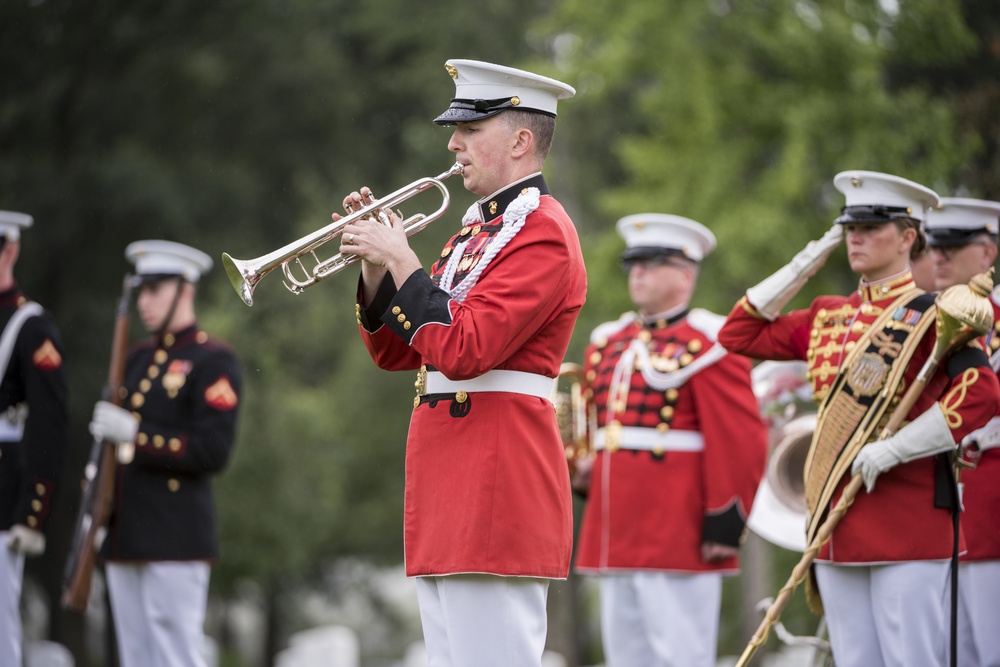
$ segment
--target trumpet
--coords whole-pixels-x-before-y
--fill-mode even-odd
[[[362,219],[372,217],[386,224],[390,224],[387,211],[431,188],[437,188],[442,195],[442,204],[431,214],[416,213],[402,221],[406,236],[413,235],[444,214],[450,203],[450,195],[443,182],[446,178],[463,172],[463,165],[456,163],[450,169],[435,177],[421,178],[381,199],[373,199],[357,211],[272,252],[254,259],[238,260],[223,252],[222,264],[233,287],[247,305],[252,307],[254,289],[261,279],[276,268],[281,267],[287,289],[295,294],[300,294],[309,287],[359,261],[360,257],[350,254],[339,253],[325,260],[320,260],[316,253],[320,247],[340,237],[345,226]],[[311,255],[314,265],[310,268],[302,261],[307,255]],[[298,267],[299,275],[294,274],[293,264]]]

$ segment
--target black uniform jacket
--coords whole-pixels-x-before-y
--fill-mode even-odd
[[[124,406],[140,418],[132,462],[118,467],[109,532],[101,547],[101,557],[110,560],[212,560],[218,556],[214,506],[209,481],[225,467],[233,447],[242,376],[236,356],[228,346],[211,338],[195,326],[140,344],[130,351],[126,362]]]
[[[4,440],[0,442],[0,530],[8,530],[13,524],[22,524],[37,530],[44,530],[52,505],[52,499],[67,443],[67,384],[65,375],[63,349],[58,330],[48,313],[26,319],[20,330],[6,371],[0,383],[0,412],[5,420],[16,411],[28,409],[21,439],[10,440],[10,425],[3,425]],[[0,293],[0,329],[5,329],[13,314],[29,300],[15,287]]]

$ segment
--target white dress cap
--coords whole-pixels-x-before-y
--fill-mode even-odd
[[[937,206],[940,198],[933,190],[912,181],[896,176],[878,172],[853,170],[839,173],[833,179],[835,187],[845,195],[845,205],[842,210],[842,215],[834,221],[841,224],[856,223],[884,223],[899,218],[909,218],[920,221],[924,219],[926,209]]]
[[[126,259],[135,265],[137,277],[158,277],[181,276],[191,282],[197,282],[202,274],[210,270],[213,264],[211,258],[204,252],[183,244],[162,240],[143,240],[130,243],[125,250]]]
[[[434,120],[435,124],[446,125],[485,119],[495,115],[506,109],[512,109],[536,112],[556,117],[557,100],[574,97],[576,91],[573,87],[554,79],[518,69],[474,60],[453,59],[446,62],[445,68],[455,82],[456,92],[448,109]]]
[[[616,229],[627,244],[622,256],[623,260],[666,254],[679,254],[691,260],[699,262],[716,248],[716,237],[707,227],[693,220],[676,215],[653,213],[632,214],[622,218],[616,223]]]
[[[980,234],[985,233],[996,236],[1000,230],[1000,203],[992,201],[966,198],[941,198],[939,207],[928,210],[924,224],[924,228],[928,244],[933,247],[955,247],[965,245],[973,241]]]
[[[10,241],[19,241],[21,229],[30,227],[33,223],[33,217],[27,214],[18,212],[0,210],[0,236],[4,237]]]

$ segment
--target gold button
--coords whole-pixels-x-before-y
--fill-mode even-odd
[[[813,338],[818,338],[820,337],[820,333],[818,329],[814,328],[810,330],[810,337]]]
[[[482,226],[477,224],[472,228],[472,232],[470,232],[474,235],[478,235],[480,233]]]
[[[414,407],[414,408],[418,407],[420,403],[420,397],[415,395],[413,403]]]
[[[670,388],[665,393],[665,397],[668,401],[673,402],[677,400],[679,395],[679,391],[675,388]]]
[[[587,372],[587,373],[586,377],[588,381],[589,382],[593,382],[596,378],[596,372],[592,369]]]
[[[524,188],[522,188],[522,190],[520,192],[521,195],[526,195],[528,191],[528,188],[526,187]],[[512,99],[516,99],[518,98],[514,98]]]
[[[392,308],[392,314],[397,315],[401,313],[401,308],[400,306],[396,306]]]
[[[137,393],[132,395],[131,400],[132,407],[136,408],[140,408],[144,404],[145,396],[139,393]]]
[[[40,512],[43,508],[42,502],[34,498],[31,503],[32,510],[36,512]]]
[[[679,359],[679,362],[682,367],[688,365],[693,361],[694,357],[689,353],[683,353]]]
[[[46,492],[46,488],[42,483],[37,483],[35,486],[36,495],[45,497],[44,496]]]
[[[608,339],[606,338],[601,338],[596,341],[595,342],[596,347],[601,348],[605,347],[608,343]]]
[[[146,433],[138,432],[136,439],[136,443],[141,446],[148,444],[148,436]]]
[[[196,341],[200,344],[204,344],[208,339],[207,333],[203,331],[199,331],[196,336]]]
[[[849,352],[855,348],[857,344],[857,341],[848,341],[845,345],[845,351]]]
[[[455,400],[459,404],[466,402],[468,398],[467,392],[463,390],[456,391]]]
[[[665,420],[670,420],[674,415],[674,408],[671,406],[664,406],[660,411],[661,417]]]
[[[517,106],[520,104],[520,100],[518,96],[515,96],[511,98],[510,102],[513,106]]]
[[[602,360],[602,356],[600,352],[595,350],[595,351],[591,353],[590,358],[590,363],[594,365],[598,364]]]
[[[446,246],[441,252],[441,253],[440,257],[445,258],[449,256],[452,250],[451,246]]]
[[[661,423],[657,425],[656,430],[661,433],[665,433],[669,431],[670,427],[667,423]]]
[[[407,321],[403,323],[403,327],[406,331],[410,330],[412,326],[411,322]]]
[[[177,492],[180,487],[180,481],[174,478],[170,478],[167,483],[168,489],[172,492]]]
[[[397,315],[397,321],[401,323],[406,321],[406,315],[401,313]]]
[[[151,365],[147,371],[147,376],[153,379],[157,378],[161,370],[155,365]]]
[[[174,335],[170,333],[166,333],[163,338],[163,344],[167,347],[173,346],[176,341],[176,339]]]
[[[662,456],[664,452],[664,449],[660,447],[654,447],[651,451],[653,455],[658,456]]]
[[[143,378],[139,384],[139,388],[142,393],[146,393],[150,390],[152,385],[151,381],[147,378]]]
[[[692,353],[698,353],[702,349],[703,345],[701,340],[696,339],[690,341],[687,346],[687,349]]]
[[[158,449],[163,447],[165,443],[165,440],[163,436],[159,434],[155,434],[152,439],[153,446]]]
[[[814,348],[808,348],[806,352],[807,359],[812,359],[814,358],[816,353]]]
[[[36,517],[30,515],[27,519],[27,523],[29,527],[35,528],[36,527],[38,522]]]
[[[824,308],[822,308],[817,311],[816,316],[817,319],[825,319],[827,316],[828,311]]]
[[[176,452],[180,451],[181,447],[181,441],[177,438],[170,438],[168,441],[168,447],[172,452]]]
[[[168,355],[166,351],[162,349],[158,349],[154,354],[154,362],[159,365],[164,363],[167,359]]]
[[[469,234],[471,229],[471,228],[467,227],[463,227],[460,232],[460,236],[465,236]]]

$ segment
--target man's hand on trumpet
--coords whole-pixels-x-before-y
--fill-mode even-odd
[[[358,255],[363,259],[362,271],[366,301],[370,289],[374,293],[387,271],[391,273],[398,289],[414,271],[422,268],[420,261],[409,245],[400,216],[390,210],[373,210],[372,215],[360,218],[345,226],[342,231],[340,253]],[[364,187],[344,197],[343,206],[349,216],[374,202],[370,188]],[[387,216],[387,224],[376,218],[380,214]],[[334,213],[333,220],[339,220],[343,217]]]

